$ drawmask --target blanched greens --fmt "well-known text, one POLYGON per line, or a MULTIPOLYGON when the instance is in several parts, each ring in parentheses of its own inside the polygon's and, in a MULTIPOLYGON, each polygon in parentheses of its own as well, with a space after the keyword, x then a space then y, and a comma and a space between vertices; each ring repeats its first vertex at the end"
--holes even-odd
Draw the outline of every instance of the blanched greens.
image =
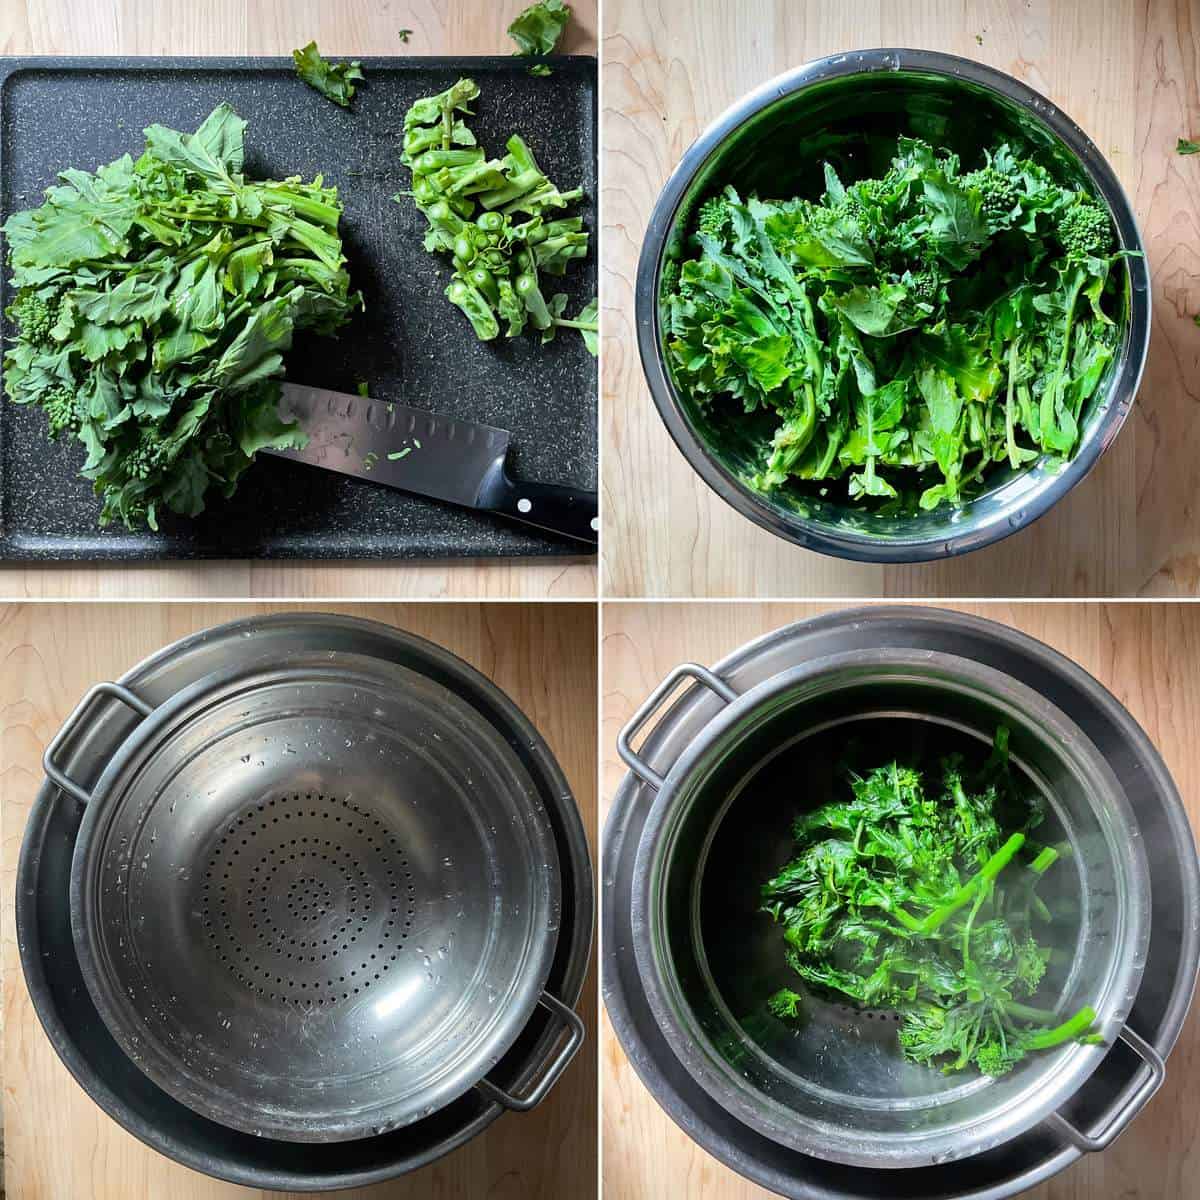
MULTIPOLYGON (((1067 1019, 1034 1004, 1051 952, 1038 938, 1049 927, 1050 913, 1038 892, 1039 882, 1061 855, 1056 847, 1036 845, 1030 835, 1043 821, 1044 800, 1023 790, 1008 761, 1008 730, 999 729, 988 762, 972 771, 959 755, 942 759, 934 779, 915 767, 893 762, 850 778, 850 797, 823 805, 795 820, 795 855, 762 889, 763 908, 784 928, 786 962, 809 987, 871 1009, 896 1009, 902 1017, 898 1043, 906 1058, 954 1072, 970 1066, 992 1076, 1004 1074, 1027 1054, 1075 1039, 1093 1040, 1094 1011, 1086 1006, 1067 1019)), ((772 1014, 786 1021, 803 1015, 803 995, 786 987, 767 1001, 772 1014)))
POLYGON ((749 482, 764 493, 786 487, 835 495, 887 511, 960 502, 1003 468, 1017 469, 1043 456, 1067 460, 1078 446, 1082 418, 1120 344, 1125 287, 1108 215, 1093 196, 1060 184, 1042 165, 1001 144, 972 170, 920 140, 900 137, 889 169, 881 177, 843 181, 827 163, 820 200, 743 198, 731 187, 700 205, 693 228, 694 257, 665 264, 662 285, 669 361, 677 383, 722 422, 759 431, 760 458, 749 482))
POLYGON ((242 175, 245 122, 224 103, 191 135, 155 125, 145 130, 145 152, 135 160, 127 155, 95 171, 64 170, 40 207, 12 215, 3 228, 12 273, 8 314, 18 332, 4 359, 4 387, 12 402, 39 405, 47 414, 50 437, 75 436, 88 450, 82 471, 103 501, 101 524, 156 525, 163 508, 192 517, 203 511, 210 489, 228 497, 260 449, 304 446, 305 435, 276 412, 284 357, 298 328, 329 333, 345 322, 362 300, 350 291, 338 228, 342 209, 335 189, 295 179, 257 182, 242 175))

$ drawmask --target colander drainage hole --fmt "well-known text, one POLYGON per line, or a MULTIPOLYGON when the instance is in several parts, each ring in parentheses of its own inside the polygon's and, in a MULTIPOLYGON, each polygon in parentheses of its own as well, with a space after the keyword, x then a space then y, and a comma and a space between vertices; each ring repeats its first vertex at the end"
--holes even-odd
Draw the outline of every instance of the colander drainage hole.
POLYGON ((263 802, 231 822, 217 842, 206 867, 202 892, 202 923, 212 951, 242 985, 270 1001, 322 1007, 343 1001, 369 988, 396 961, 411 930, 416 900, 410 865, 396 838, 381 832, 382 822, 348 800, 317 793, 292 793, 263 802))

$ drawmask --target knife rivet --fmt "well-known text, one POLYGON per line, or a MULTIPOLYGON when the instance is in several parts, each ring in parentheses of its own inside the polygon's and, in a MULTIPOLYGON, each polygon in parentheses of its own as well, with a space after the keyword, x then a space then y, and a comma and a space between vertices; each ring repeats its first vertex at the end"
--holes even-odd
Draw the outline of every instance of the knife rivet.
POLYGON ((519 512, 526 514, 530 512, 532 508, 532 504, 531 501, 525 498, 520 498, 517 503, 517 508, 519 512))

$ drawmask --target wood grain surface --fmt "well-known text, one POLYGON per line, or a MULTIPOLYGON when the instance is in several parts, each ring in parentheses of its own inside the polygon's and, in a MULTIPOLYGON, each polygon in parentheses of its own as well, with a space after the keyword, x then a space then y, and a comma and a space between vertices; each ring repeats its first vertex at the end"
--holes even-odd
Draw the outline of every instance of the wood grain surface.
MULTIPOLYGON (((505 29, 525 0, 0 0, 0 55, 284 55, 315 37, 324 53, 335 56, 505 54, 514 49, 505 29), (401 28, 413 30, 407 44, 398 39, 401 28)), ((595 558, 571 557, 541 561, 489 560, 411 564, 240 562, 133 564, 125 566, 15 567, 0 570, 0 598, 38 598, 204 597, 405 599, 446 596, 475 599, 595 597, 598 577, 595 558)), ((565 52, 595 54, 598 0, 572 0, 573 16, 562 45, 565 52)))
MULTIPOLYGON (((1014 626, 1060 650, 1094 675, 1131 711, 1162 753, 1183 798, 1194 828, 1200 828, 1200 763, 1194 750, 1200 718, 1200 606, 1189 604, 1004 604, 947 605, 1014 626)), ((760 635, 829 609, 830 605, 774 604, 621 604, 605 604, 602 616, 602 790, 604 815, 625 771, 614 750, 618 731, 659 681, 682 660, 710 664, 760 635)), ((1051 1181, 1022 1195, 1029 1200, 1192 1200, 1200 1194, 1200 1008, 1193 1009, 1168 1063, 1166 1084, 1110 1150, 1084 1158, 1051 1181)), ((685 1194, 691 1200, 767 1200, 773 1194, 742 1179, 698 1147, 661 1110, 631 1069, 605 1016, 602 1025, 601 1061, 604 1200, 661 1200, 685 1194)))
MULTIPOLYGON (((4 1030, 3 1081, 8 1200, 247 1200, 269 1194, 224 1184, 173 1163, 127 1134, 89 1099, 63 1067, 37 1021, 22 975, 12 925, 16 862, 29 807, 42 781, 41 750, 90 683, 115 678, 152 651, 196 630, 238 618, 280 609, 276 606, 28 604, 0 607, 0 788, 3 847, 0 882, 4 1030)), ((572 785, 590 840, 596 827, 596 611, 594 605, 342 605, 336 610, 381 620, 438 642, 480 669, 512 697, 546 738, 572 785)), ((590 1039, 546 1101, 530 1114, 504 1114, 486 1133, 432 1167, 391 1183, 333 1195, 344 1200, 586 1200, 597 1193, 595 979, 590 971, 580 1005, 590 1039)))
POLYGON ((1200 159, 1175 156, 1176 137, 1200 134, 1200 10, 1193 0, 733 0, 605 0, 602 18, 603 124, 603 492, 606 526, 601 588, 612 596, 1055 596, 1194 595, 1200 592, 1200 518, 1195 499, 1200 430, 1197 420, 1200 336, 1190 317, 1200 310, 1200 159), (741 518, 702 483, 670 441, 645 387, 635 344, 633 283, 643 231, 660 188, 688 145, 728 104, 775 74, 823 54, 882 45, 930 48, 973 58, 1015 75, 1062 107, 1091 135, 1126 187, 1141 223, 1153 272, 1154 316, 1151 352, 1136 411, 1093 474, 1041 521, 997 546, 942 564, 887 568, 847 563, 792 547, 741 518))

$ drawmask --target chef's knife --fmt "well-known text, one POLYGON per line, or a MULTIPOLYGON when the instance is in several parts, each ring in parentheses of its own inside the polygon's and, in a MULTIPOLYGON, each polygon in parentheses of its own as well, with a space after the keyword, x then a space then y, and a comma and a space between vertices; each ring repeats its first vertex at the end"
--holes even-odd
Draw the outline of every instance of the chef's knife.
POLYGON ((491 512, 595 545, 598 528, 596 493, 557 485, 513 481, 506 469, 510 432, 491 426, 453 419, 397 403, 285 382, 279 409, 285 420, 295 420, 310 438, 305 449, 265 451, 273 454, 455 504, 491 512))

